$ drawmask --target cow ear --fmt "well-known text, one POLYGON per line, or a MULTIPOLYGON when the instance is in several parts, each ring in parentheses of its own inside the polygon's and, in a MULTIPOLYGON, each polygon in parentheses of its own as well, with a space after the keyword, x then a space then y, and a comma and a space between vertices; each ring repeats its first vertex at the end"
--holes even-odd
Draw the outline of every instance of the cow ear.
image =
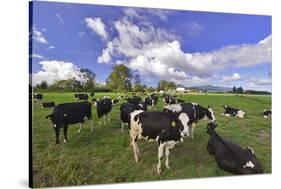
POLYGON ((247 147, 248 150, 254 155, 255 154, 254 150, 250 147, 247 147))

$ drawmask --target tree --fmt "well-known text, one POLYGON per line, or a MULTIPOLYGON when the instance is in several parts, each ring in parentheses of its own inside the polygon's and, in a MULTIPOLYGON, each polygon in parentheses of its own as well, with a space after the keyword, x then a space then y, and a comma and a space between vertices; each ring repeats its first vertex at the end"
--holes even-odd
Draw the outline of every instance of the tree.
POLYGON ((46 81, 41 81, 40 86, 39 84, 40 89, 47 89, 48 87, 48 85, 46 81))
POLYGON ((236 93, 237 91, 236 92, 236 87, 234 86, 232 90, 232 93, 236 93))
POLYGON ((50 89, 55 90, 72 91, 80 91, 83 87, 79 81, 74 78, 73 79, 63 80, 56 81, 55 83, 49 86, 50 89))
POLYGON ((241 87, 237 88, 237 93, 243 93, 243 88, 240 86, 241 87))
POLYGON ((175 83, 171 81, 172 82, 169 82, 165 80, 160 80, 158 83, 158 88, 157 86, 158 90, 163 90, 165 91, 170 90, 174 90, 176 89, 176 85, 175 83))
POLYGON ((96 74, 91 71, 91 70, 87 68, 84 68, 80 69, 81 74, 82 72, 82 76, 81 80, 83 81, 83 86, 85 90, 93 90, 95 87, 95 80, 96 74))
POLYGON ((132 75, 130 69, 126 67, 127 66, 120 64, 122 65, 117 65, 112 68, 112 71, 106 80, 106 85, 107 87, 115 92, 127 92, 131 91, 132 87, 132 85, 130 81, 131 78, 132 80, 132 75))

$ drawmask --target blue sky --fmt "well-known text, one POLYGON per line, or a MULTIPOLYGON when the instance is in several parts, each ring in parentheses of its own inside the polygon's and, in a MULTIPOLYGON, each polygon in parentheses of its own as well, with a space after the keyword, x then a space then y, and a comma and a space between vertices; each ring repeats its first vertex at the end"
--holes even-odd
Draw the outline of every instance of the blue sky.
POLYGON ((33 21, 32 38, 33 42, 32 63, 33 82, 37 83, 43 80, 51 83, 59 79, 66 79, 70 77, 80 78, 79 68, 90 68, 97 76, 97 81, 103 83, 115 64, 125 64, 135 72, 139 73, 144 84, 155 86, 160 79, 170 80, 186 86, 190 86, 210 84, 222 86, 241 86, 248 89, 271 90, 271 17, 266 16, 202 12, 153 9, 145 9, 124 7, 46 2, 35 1, 33 5, 33 21))

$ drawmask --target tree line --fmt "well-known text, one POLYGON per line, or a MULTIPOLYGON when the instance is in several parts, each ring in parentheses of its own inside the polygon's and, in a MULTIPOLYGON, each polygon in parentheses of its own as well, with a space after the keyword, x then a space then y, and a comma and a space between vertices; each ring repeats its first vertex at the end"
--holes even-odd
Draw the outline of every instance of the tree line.
POLYGON ((86 68, 79 69, 83 75, 84 80, 80 80, 73 78, 65 80, 58 80, 53 83, 49 85, 45 80, 35 86, 34 89, 36 91, 60 91, 67 92, 65 91, 77 92, 81 91, 96 92, 150 92, 163 90, 166 91, 171 90, 175 90, 177 86, 174 82, 170 81, 162 80, 159 81, 157 87, 147 86, 141 82, 140 75, 137 73, 135 73, 125 65, 121 64, 122 65, 116 65, 112 67, 112 70, 105 82, 105 86, 96 82, 96 74, 90 70, 86 68))

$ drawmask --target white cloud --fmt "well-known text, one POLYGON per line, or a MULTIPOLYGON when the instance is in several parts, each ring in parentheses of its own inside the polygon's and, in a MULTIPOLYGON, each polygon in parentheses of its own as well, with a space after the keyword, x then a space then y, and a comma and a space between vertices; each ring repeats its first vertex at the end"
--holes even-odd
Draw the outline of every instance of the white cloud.
POLYGON ((104 39, 107 40, 108 36, 108 35, 105 29, 105 24, 102 22, 101 18, 85 18, 85 20, 87 27, 91 29, 94 32, 99 35, 104 39))
POLYGON ((242 79, 239 73, 234 73, 231 75, 227 76, 223 76, 222 79, 223 82, 230 82, 235 81, 242 80, 242 79))
POLYGON ((186 29, 187 35, 191 36, 195 36, 202 32, 202 30, 203 32, 205 28, 203 26, 196 22, 188 22, 186 25, 186 29))
POLYGON ((270 79, 258 78, 260 79, 256 78, 250 78, 247 82, 248 85, 253 86, 263 86, 270 85, 272 84, 272 80, 270 79))
POLYGON ((50 45, 52 46, 50 46, 47 48, 48 50, 56 48, 57 47, 50 45))
POLYGON ((65 21, 64 20, 58 12, 56 15, 56 16, 60 23, 65 24, 65 21))
POLYGON ((44 59, 46 58, 41 55, 37 54, 32 54, 31 57, 33 58, 44 59))
MULTIPOLYGON (((100 56, 98 58, 98 63, 107 63, 115 58, 119 59, 116 64, 124 63, 133 70, 137 70, 142 75, 147 77, 163 79, 169 79, 181 83, 205 83, 209 81, 208 77, 219 71, 229 67, 252 67, 259 64, 271 63, 271 35, 255 44, 251 44, 229 45, 213 51, 205 52, 199 52, 191 53, 183 51, 178 36, 164 28, 156 27, 148 20, 148 16, 143 16, 141 10, 129 8, 124 10, 125 16, 120 19, 113 22, 113 26, 117 33, 115 37, 108 41, 100 56), (124 56, 124 61, 119 58, 124 56)), ((190 30, 190 35, 195 35, 204 30, 204 27, 194 21, 187 26, 190 30)), ((241 76, 237 73, 230 76, 224 76, 223 81, 240 80, 241 76)))
POLYGON ((41 31, 39 31, 34 25, 33 27, 32 34, 32 38, 37 42, 43 44, 48 44, 48 42, 44 35, 43 35, 41 31))
POLYGON ((33 85, 35 85, 42 82, 40 81, 47 81, 48 85, 53 83, 57 80, 62 80, 74 78, 77 80, 84 82, 85 80, 84 76, 83 78, 83 73, 80 72, 80 68, 75 65, 74 63, 61 61, 53 60, 49 61, 41 61, 38 63, 42 65, 42 70, 32 74, 32 77, 33 85))

